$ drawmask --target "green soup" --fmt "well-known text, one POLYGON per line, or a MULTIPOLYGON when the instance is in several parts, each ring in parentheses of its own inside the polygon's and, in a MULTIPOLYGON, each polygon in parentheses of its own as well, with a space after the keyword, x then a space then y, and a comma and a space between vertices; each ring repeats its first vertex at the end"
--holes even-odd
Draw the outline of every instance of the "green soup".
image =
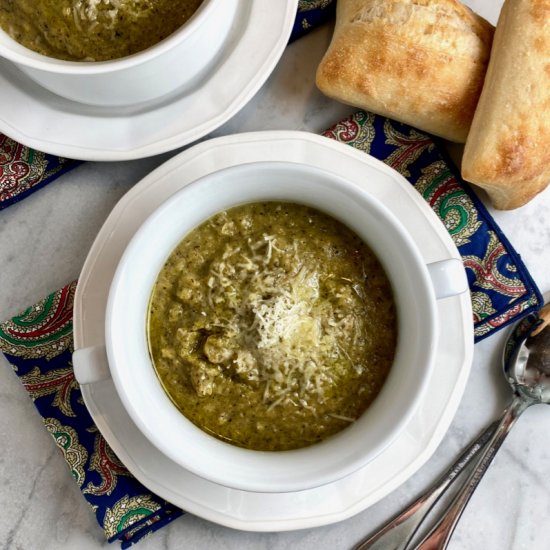
POLYGON ((78 61, 102 61, 120 58, 139 52, 163 40, 184 24, 196 11, 203 0, 0 0, 0 26, 15 40, 30 49, 53 58, 78 61))
POLYGON ((396 315, 391 286, 377 258, 355 233, 333 218, 311 208, 295 204, 268 202, 243 205, 218 214, 188 234, 172 253, 158 276, 151 298, 148 323, 150 351, 156 371, 168 395, 184 415, 203 430, 229 443, 256 450, 284 450, 304 447, 320 441, 348 426, 366 410, 379 392, 392 365, 396 343, 396 315))

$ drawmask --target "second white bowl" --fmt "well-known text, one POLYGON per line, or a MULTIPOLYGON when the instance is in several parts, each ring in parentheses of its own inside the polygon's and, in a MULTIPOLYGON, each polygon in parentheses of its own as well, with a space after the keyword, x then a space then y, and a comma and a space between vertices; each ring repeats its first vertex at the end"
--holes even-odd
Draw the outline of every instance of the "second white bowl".
POLYGON ((212 65, 219 56, 235 22, 235 16, 239 8, 239 0, 204 0, 202 5, 186 24, 166 39, 146 50, 124 58, 102 62, 77 62, 54 59, 29 50, 15 41, 0 28, 0 56, 12 61, 23 72, 43 87, 63 97, 82 103, 101 106, 127 106, 153 100, 184 86, 192 86, 212 65))

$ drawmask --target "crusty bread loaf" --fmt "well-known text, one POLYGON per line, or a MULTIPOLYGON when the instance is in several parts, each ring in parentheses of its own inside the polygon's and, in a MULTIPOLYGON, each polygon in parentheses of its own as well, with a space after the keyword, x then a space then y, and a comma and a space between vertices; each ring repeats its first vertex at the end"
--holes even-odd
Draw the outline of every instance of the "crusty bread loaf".
POLYGON ((453 141, 465 142, 481 89, 491 48, 493 26, 456 0, 338 0, 336 24, 332 41, 317 71, 317 85, 323 93, 340 101, 404 122, 453 141))
POLYGON ((498 22, 493 49, 485 83, 466 145, 462 165, 462 174, 465 179, 486 189, 494 206, 500 209, 512 209, 523 205, 545 188, 550 181, 550 0, 506 0, 498 22))

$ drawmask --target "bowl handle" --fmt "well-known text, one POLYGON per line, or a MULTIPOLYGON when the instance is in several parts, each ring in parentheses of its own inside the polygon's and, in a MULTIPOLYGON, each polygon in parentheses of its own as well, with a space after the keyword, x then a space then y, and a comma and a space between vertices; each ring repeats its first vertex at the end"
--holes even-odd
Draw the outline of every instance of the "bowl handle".
POLYGON ((78 383, 82 385, 87 384, 92 384, 99 381, 111 378, 105 347, 103 344, 96 346, 80 349, 73 352, 72 358, 75 377, 78 383))
POLYGON ((435 293, 436 299, 440 299, 457 295, 462 293, 468 290, 468 282, 465 270, 462 261, 458 259, 448 259, 427 264, 427 267, 435 293))

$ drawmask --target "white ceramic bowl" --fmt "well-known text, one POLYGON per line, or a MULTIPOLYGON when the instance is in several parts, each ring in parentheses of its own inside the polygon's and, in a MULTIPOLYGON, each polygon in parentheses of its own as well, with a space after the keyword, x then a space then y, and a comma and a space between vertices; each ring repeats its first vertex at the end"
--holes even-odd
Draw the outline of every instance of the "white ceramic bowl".
POLYGON ((44 56, 28 49, 13 40, 7 33, 0 29, 0 56, 12 61, 19 69, 45 88, 61 96, 82 103, 103 106, 127 106, 158 98, 180 88, 191 87, 213 64, 218 56, 223 54, 223 47, 232 29, 239 0, 205 0, 198 10, 181 28, 161 42, 144 51, 117 60, 101 62, 76 62, 60 60, 44 56))
POLYGON ((415 244, 389 210, 358 186, 334 174, 301 164, 282 162, 262 162, 237 166, 213 173, 189 185, 171 197, 151 215, 134 236, 121 259, 111 286, 106 315, 106 348, 111 375, 125 408, 141 431, 160 451, 185 468, 200 476, 228 487, 261 492, 283 492, 307 489, 339 479, 361 467, 384 449, 407 423, 424 391, 431 371, 438 334, 436 298, 463 292, 468 286, 460 260, 449 260, 425 266, 415 244), (262 452, 243 449, 220 441, 200 430, 181 414, 166 395, 155 373, 149 356, 146 335, 147 309, 152 287, 161 268, 172 250, 189 231, 219 211, 243 203, 266 200, 292 201, 315 207, 344 222, 368 243, 380 259, 392 283, 398 311, 398 342, 394 364, 380 394, 368 410, 353 425, 323 442, 303 449, 279 452, 262 452))

